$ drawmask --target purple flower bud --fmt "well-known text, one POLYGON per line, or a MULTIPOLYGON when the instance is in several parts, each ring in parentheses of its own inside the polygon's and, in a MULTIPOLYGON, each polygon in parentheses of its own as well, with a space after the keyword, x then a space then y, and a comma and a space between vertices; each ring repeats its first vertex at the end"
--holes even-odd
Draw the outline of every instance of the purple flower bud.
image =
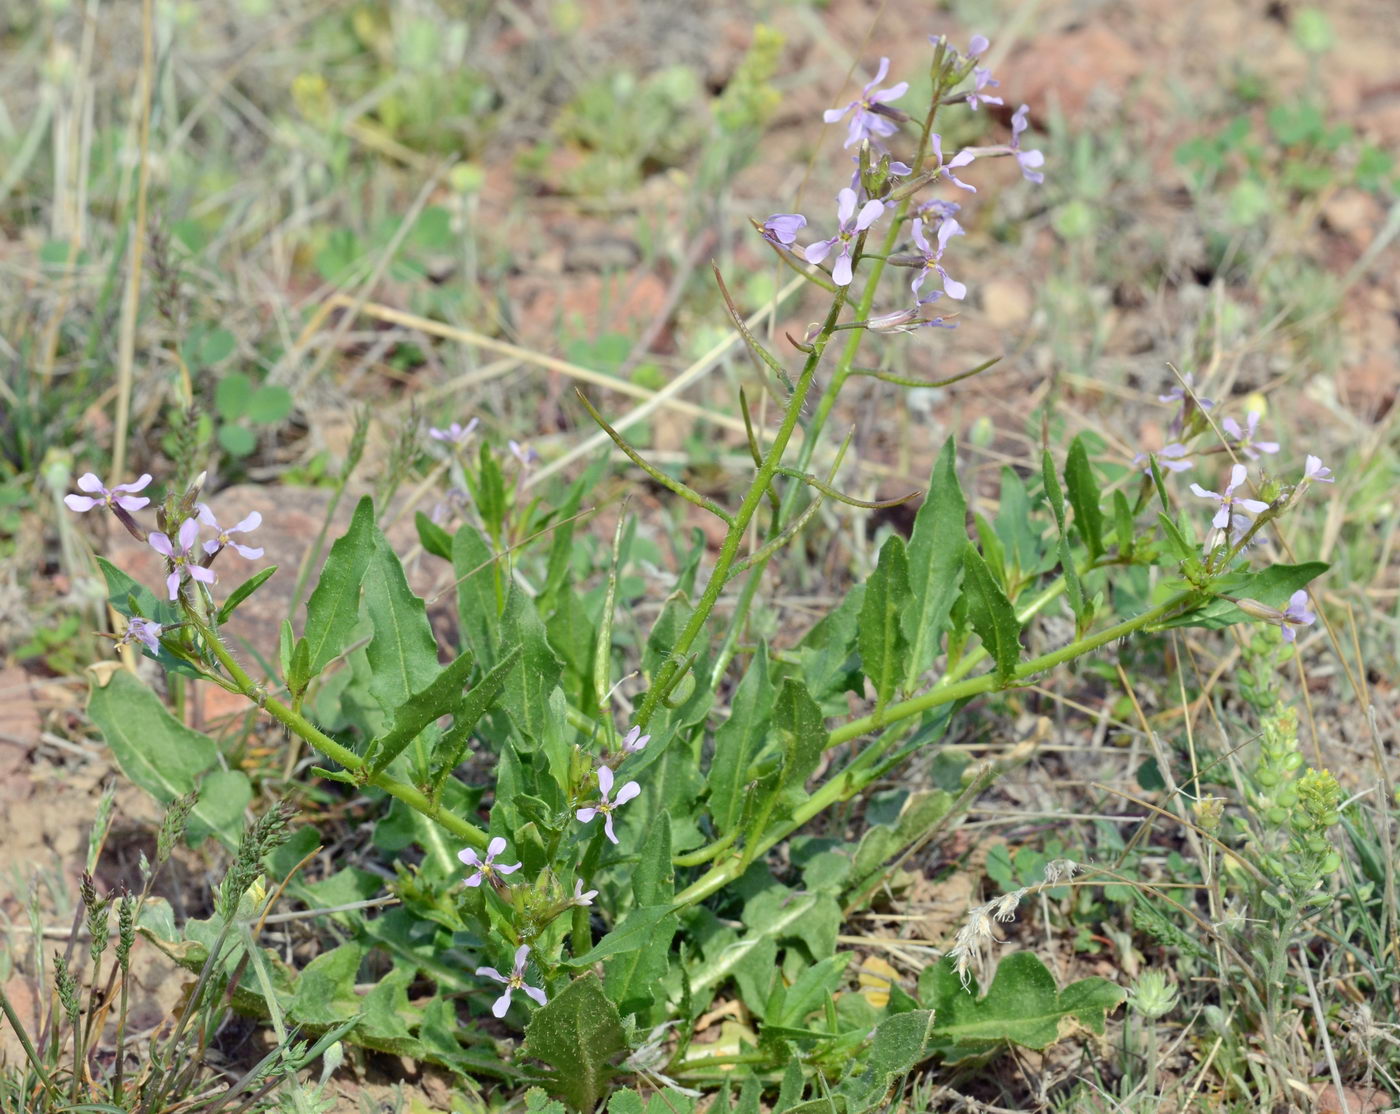
POLYGON ((970 39, 967 53, 967 57, 972 58, 976 58, 984 54, 989 47, 989 41, 986 36, 979 34, 974 34, 970 39))
POLYGON ((651 735, 642 735, 640 726, 632 726, 622 741, 622 750, 629 755, 641 752, 651 739, 651 735))
POLYGON ((1290 643, 1296 640, 1295 626, 1310 626, 1318 618, 1308 607, 1308 594, 1306 589, 1300 589, 1290 596, 1289 604, 1282 614, 1280 626, 1284 639, 1290 643))
POLYGON ((428 432, 430 437, 435 440, 457 446, 463 445, 469 438, 479 424, 479 419, 473 417, 465 427, 454 421, 445 429, 430 427, 428 432))
POLYGON ((764 238, 774 245, 785 248, 791 248, 795 241, 799 230, 807 225, 807 218, 800 214, 791 214, 781 213, 770 216, 762 225, 764 238))

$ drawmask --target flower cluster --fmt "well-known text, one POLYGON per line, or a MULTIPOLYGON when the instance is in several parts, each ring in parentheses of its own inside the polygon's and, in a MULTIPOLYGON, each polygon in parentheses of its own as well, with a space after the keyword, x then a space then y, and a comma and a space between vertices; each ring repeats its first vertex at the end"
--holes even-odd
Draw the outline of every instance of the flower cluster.
MULTIPOLYGON (((249 546, 234 540, 232 535, 250 532, 261 525, 262 515, 254 511, 233 526, 221 526, 208 504, 194 502, 194 494, 202 484, 202 476, 192 487, 181 508, 183 519, 171 535, 168 529, 147 532, 138 525, 130 513, 148 507, 151 499, 135 494, 147 488, 153 477, 145 473, 135 481, 106 488, 94 473, 86 473, 77 479, 77 487, 86 494, 68 494, 63 501, 73 512, 84 513, 100 507, 109 509, 133 536, 147 544, 165 559, 167 569, 166 584, 169 600, 178 600, 182 584, 193 581, 212 586, 217 580, 211 564, 224 548, 231 548, 245 559, 254 560, 263 557, 263 548, 249 546), (213 537, 200 542, 201 525, 211 529, 213 537)), ((159 625, 138 618, 132 620, 119 645, 139 641, 154 652, 158 645, 159 625)))
MULTIPOLYGON (((856 173, 850 185, 837 193, 835 233, 804 246, 797 239, 810 222, 803 213, 775 213, 755 227, 775 250, 814 266, 828 265, 831 282, 838 287, 850 287, 868 233, 893 212, 900 221, 908 219, 913 251, 888 257, 891 265, 912 267, 914 305, 876 314, 849 327, 885 332, 907 332, 930 326, 954 327, 926 307, 944 294, 955 301, 965 299, 968 287, 950 276, 942 261, 951 239, 965 233, 955 216, 958 204, 940 199, 921 200, 906 218, 903 207, 919 189, 945 181, 961 190, 977 192, 956 173, 982 156, 1014 157, 1028 181, 1043 182, 1043 153, 1022 148, 1022 137, 1028 126, 1028 108, 1023 104, 1013 117, 1010 141, 1000 146, 961 149, 945 159, 942 135, 929 131, 924 165, 910 166, 893 158, 886 145, 911 117, 891 105, 908 91, 907 81, 883 86, 890 69, 889 58, 881 58, 877 71, 855 100, 823 112, 827 124, 850 118, 844 146, 858 148, 856 173), (924 294, 923 285, 930 275, 937 275, 942 291, 924 294)), ((990 45, 985 36, 975 35, 964 54, 952 48, 943 37, 929 37, 936 49, 935 94, 944 104, 961 101, 974 111, 984 105, 1005 103, 990 91, 1001 85, 988 68, 977 63, 990 45)))
MULTIPOLYGON (((619 842, 614 827, 614 811, 641 793, 638 781, 629 781, 614 792, 615 776, 612 766, 643 751, 652 738, 635 725, 622 737, 616 754, 605 758, 596 771, 599 799, 575 810, 575 819, 587 825, 601 814, 605 837, 615 845, 619 842)), ((458 851, 458 859, 472 871, 463 882, 467 888, 477 889, 485 882, 497 894, 504 897, 512 890, 505 877, 521 869, 522 863, 507 864, 500 861, 509 844, 505 837, 497 836, 488 841, 484 858, 472 847, 458 851)), ((491 967, 477 967, 476 974, 504 984, 507 990, 494 1002, 492 1013, 498 1018, 503 1017, 509 1008, 513 991, 519 989, 541 1005, 547 1003, 544 990, 525 984, 525 966, 531 948, 527 942, 517 948, 513 970, 506 975, 491 967)), ((545 922, 571 908, 592 906, 599 890, 585 888, 582 878, 575 878, 571 896, 565 900, 554 899, 545 918, 545 922)))

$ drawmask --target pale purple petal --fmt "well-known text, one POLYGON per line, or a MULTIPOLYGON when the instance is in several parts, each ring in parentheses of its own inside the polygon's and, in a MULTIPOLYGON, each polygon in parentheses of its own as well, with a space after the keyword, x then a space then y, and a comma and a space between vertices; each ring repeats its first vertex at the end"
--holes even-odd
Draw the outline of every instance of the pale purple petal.
POLYGON ((1245 436, 1244 432, 1236 420, 1232 417, 1224 417, 1221 423, 1226 432, 1233 438, 1237 440, 1242 440, 1245 436))
POLYGON ((864 203, 856 220, 855 231, 859 232, 867 229, 882 215, 884 208, 884 203, 874 198, 864 203))
POLYGON ((150 503, 150 499, 146 497, 130 495, 120 495, 115 498, 115 503, 123 509, 129 511, 134 511, 142 509, 150 503))
POLYGON ((1218 501, 1223 498, 1220 494, 1203 488, 1197 483, 1193 482, 1190 486, 1191 491, 1199 497, 1206 498, 1211 498, 1218 501))
POLYGON ((493 861, 495 857, 503 852, 507 846, 507 840, 503 837, 494 837, 488 844, 487 851, 487 862, 493 861))
POLYGON ((789 246, 794 243, 799 230, 807 226, 807 219, 802 214, 774 214, 765 221, 763 226, 774 240, 785 246, 789 246))
POLYGON ((522 987, 523 990, 529 997, 542 1006, 548 1002, 544 991, 538 988, 531 987, 527 985, 522 987))
POLYGON ((857 106, 858 102, 852 101, 843 107, 827 109, 823 113, 823 118, 826 123, 833 123, 840 119, 853 108, 857 106))
POLYGON ((488 977, 502 983, 508 983, 509 979, 494 968, 489 966, 480 966, 475 971, 475 975, 488 977))
POLYGON ((600 766, 597 773, 597 778, 603 801, 608 801, 614 784, 614 774, 610 767, 606 766, 600 766))
POLYGON ((1234 500, 1234 505, 1241 507, 1250 514, 1260 514, 1269 509, 1269 504, 1255 499, 1244 498, 1234 500))
POLYGON ((848 223, 855 212, 856 204, 856 192, 848 187, 840 190, 837 195, 838 205, 838 220, 843 227, 848 223))
POLYGON ((587 824, 598 814, 598 809, 594 807, 579 808, 576 812, 576 819, 587 824))
POLYGON ((606 813, 604 819, 604 824, 605 834, 609 841, 615 845, 619 843, 613 828, 613 818, 611 813, 606 813))
POLYGON ((174 571, 169 574, 166 579, 166 583, 168 591, 168 597, 172 602, 178 598, 181 577, 178 571, 174 571))
POLYGON ((864 88, 866 92, 878 85, 887 75, 889 68, 889 57, 882 57, 880 63, 874 76, 871 80, 864 88))
POLYGON ((849 244, 844 244, 840 254, 832 268, 832 280, 838 286, 847 286, 852 282, 853 276, 852 264, 849 244))
POLYGON ((178 534, 178 540, 182 551, 187 553, 192 547, 198 535, 199 525, 195 519, 187 519, 181 524, 178 534))
MULTIPOLYGON (((264 553, 264 547, 250 547, 230 540, 229 544, 238 554, 246 559, 253 560, 261 558, 264 553)), ((209 543, 205 543, 206 551, 209 543)))
POLYGON ((100 500, 74 494, 70 494, 64 497, 64 502, 70 510, 81 513, 88 511, 99 504, 100 500))
POLYGON ((987 37, 979 34, 974 34, 969 42, 968 57, 977 57, 984 53, 989 47, 989 41, 987 37))
POLYGON ((192 578, 203 583, 213 585, 216 581, 216 573, 211 569, 197 565, 189 565, 188 570, 192 578))
POLYGON ((1222 503, 1213 517, 1212 524, 1216 529, 1224 529, 1231 523, 1231 515, 1227 504, 1222 503))
POLYGON ((503 994, 494 1003, 492 1009, 492 1015, 499 1019, 503 1018, 508 1011, 511 1003, 511 996, 513 988, 507 987, 503 994))
POLYGON ((494 868, 498 874, 510 874, 520 869, 522 864, 518 862, 512 865, 502 864, 494 864, 494 868))
POLYGON ((1236 464, 1232 466, 1230 482, 1226 489, 1225 495, 1228 495, 1243 484, 1247 477, 1247 467, 1242 464, 1236 464))
POLYGON ((476 873, 468 877, 463 884, 469 888, 475 888, 480 886, 484 876, 482 871, 478 870, 476 873))
POLYGON ((241 532, 248 532, 257 528, 261 525, 262 519, 260 512, 254 511, 229 530, 228 533, 241 532))
POLYGON ((804 256, 809 263, 820 264, 826 257, 839 238, 834 237, 809 245, 804 251, 804 256))
POLYGON ((101 492, 105 493, 106 490, 97 476, 93 473, 89 472, 84 474, 78 478, 76 484, 79 489, 86 492, 93 493, 101 492))
POLYGON ((901 81, 894 85, 870 95, 867 99, 872 103, 886 103, 900 98, 907 92, 909 85, 907 81, 901 81))
POLYGON ((151 483, 153 477, 149 474, 142 474, 137 480, 129 483, 121 484, 116 485, 112 490, 116 492, 129 492, 133 493, 140 492, 151 483))
POLYGON ((219 528, 217 521, 214 516, 212 511, 207 504, 201 503, 196 506, 198 520, 217 532, 219 528))
POLYGON ((174 556, 174 551, 168 536, 161 532, 153 532, 148 535, 148 544, 158 553, 168 558, 174 556))
POLYGON ((514 973, 519 974, 523 972, 526 961, 530 951, 530 946, 527 944, 522 944, 517 948, 514 959, 514 973))
POLYGON ((966 285, 951 278, 941 264, 935 266, 942 280, 944 290, 953 300, 963 300, 966 296, 967 290, 966 285))
POLYGON ((914 242, 921 252, 926 255, 931 254, 932 250, 924 231, 924 221, 920 218, 916 218, 911 229, 911 234, 914 242))
POLYGON ((634 780, 628 782, 619 789, 613 803, 615 808, 637 797, 641 791, 639 783, 634 780))

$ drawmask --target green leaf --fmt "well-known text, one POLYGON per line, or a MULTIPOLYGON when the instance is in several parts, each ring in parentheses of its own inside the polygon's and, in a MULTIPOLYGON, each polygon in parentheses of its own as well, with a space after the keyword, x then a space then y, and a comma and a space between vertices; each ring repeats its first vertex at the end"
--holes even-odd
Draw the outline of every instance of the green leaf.
POLYGON ((309 1025, 332 1025, 358 1014, 361 1003, 354 991, 356 977, 365 951, 359 944, 348 942, 317 956, 304 968, 297 979, 292 999, 287 1005, 287 1011, 293 1020, 309 1025))
POLYGON ((453 539, 451 556, 456 584, 460 627, 465 644, 474 650, 478 661, 485 667, 494 666, 499 654, 501 601, 498 597, 497 564, 490 546, 469 523, 459 528, 453 539))
POLYGON ((745 908, 744 920, 751 930, 742 938, 719 949, 692 970, 690 976, 692 992, 697 994, 717 987, 751 956, 773 941, 795 937, 803 940, 815 961, 833 953, 836 933, 841 920, 841 907, 830 895, 811 893, 798 894, 776 885, 749 901, 745 908))
POLYGON ((521 652, 517 666, 507 677, 502 703, 516 728, 525 738, 538 742, 544 741, 549 722, 549 695, 558 684, 563 669, 549 645, 545 629, 532 599, 517 585, 512 585, 502 624, 502 647, 508 651, 520 648, 521 652))
POLYGON ((523 1052, 546 1063, 553 1071, 553 1090, 577 1111, 591 1112, 606 1092, 608 1080, 615 1074, 611 1061, 628 1048, 618 1010, 607 997, 597 976, 590 972, 577 979, 534 1013, 527 1028, 523 1052))
POLYGON ((240 373, 233 373, 220 378, 215 390, 215 406, 220 416, 227 421, 235 421, 245 415, 253 390, 252 382, 248 377, 240 373))
POLYGON ((730 718, 715 732, 715 750, 708 778, 710 812, 720 833, 728 835, 743 819, 750 764, 761 748, 772 715, 774 695, 769 673, 769 661, 766 645, 761 642, 731 702, 730 718))
MULTIPOLYGON (((676 916, 668 915, 655 919, 650 934, 637 947, 619 951, 604 968, 604 987, 609 997, 624 1015, 646 1011, 656 1005, 656 985, 667 974, 671 941, 677 926, 676 916)), ((641 845, 638 862, 632 873, 632 886, 636 907, 592 950, 596 951, 626 931, 631 931, 634 920, 640 925, 651 919, 650 909, 668 910, 675 891, 670 814, 663 810, 657 812, 641 845)))
POLYGON ((321 571, 316 587, 306 605, 307 616, 304 633, 309 648, 311 672, 317 674, 344 649, 358 621, 361 584, 375 548, 376 529, 371 499, 365 495, 356 506, 348 532, 333 544, 321 571))
MULTIPOLYGON (((1296 565, 1276 565, 1259 571, 1232 575, 1215 583, 1213 590, 1236 597, 1253 600, 1278 610, 1285 608, 1292 594, 1301 589, 1330 568, 1325 562, 1307 562, 1296 565)), ((1228 599, 1218 598, 1210 601, 1202 607, 1154 626, 1154 629, 1168 629, 1176 627, 1197 627, 1207 629, 1218 629, 1252 620, 1240 607, 1228 599)))
POLYGON ((246 418, 256 424, 270 424, 282 421, 290 415, 294 405, 292 396, 285 387, 278 385, 263 385, 253 392, 247 403, 246 418))
POLYGON ((157 696, 131 673, 117 669, 104 687, 94 684, 89 695, 88 714, 98 726, 127 778, 165 805, 199 787, 201 796, 190 816, 189 833, 192 842, 212 833, 230 846, 235 844, 242 827, 242 814, 251 799, 251 787, 243 772, 219 769, 219 751, 213 739, 182 724, 169 714, 157 696))
MULTIPOLYGON (((1076 617, 1078 634, 1082 635, 1092 620, 1092 611, 1087 607, 1076 563, 1070 547, 1065 516, 1063 495, 1050 452, 1045 450, 1042 457, 1042 478, 1047 496, 1056 521, 1058 536, 1057 555, 1065 581, 1066 592, 1072 611, 1076 617)), ((1121 543, 1119 548, 1126 552, 1128 546, 1121 543)), ((1115 492, 1115 496, 1121 497, 1121 492, 1115 492)))
POLYGON ((386 715, 393 716, 414 693, 424 690, 439 673, 436 640, 427 617, 425 603, 410 590, 402 564, 377 526, 372 526, 374 549, 367 565, 363 584, 364 604, 375 633, 365 650, 372 670, 370 691, 386 715))
POLYGON ((364 756, 374 774, 383 770, 426 728, 444 715, 454 712, 464 701, 464 689, 474 663, 471 651, 465 651, 424 688, 413 695, 396 709, 391 726, 385 733, 372 741, 364 756))
POLYGON ((877 709, 888 701, 905 671, 909 652, 902 625, 902 615, 911 605, 908 562, 903 538, 893 533, 882 546, 877 567, 867 581, 864 602, 861 610, 858 642, 864 671, 877 693, 877 709))
POLYGON ((913 690, 920 675, 930 668, 937 656, 953 602, 957 598, 962 571, 962 553, 966 537, 966 502, 957 477, 954 439, 949 436, 933 468, 926 499, 917 514, 908 547, 908 581, 913 603, 904 613, 905 634, 910 647, 904 687, 913 690))
POLYGON ((905 799, 893 824, 876 824, 863 835, 857 847, 851 867, 854 883, 851 889, 856 892, 865 892, 878 875, 884 872, 887 864, 915 843, 924 839, 945 820, 953 804, 953 798, 946 790, 916 790, 905 799))
POLYGON ((466 694, 460 705, 453 713, 453 722, 439 742, 435 756, 438 767, 433 776, 434 785, 440 787, 451 772, 463 759, 469 746, 471 733, 484 714, 494 706, 515 666, 522 651, 519 646, 509 653, 466 694))
POLYGON ((252 453, 257 448, 257 438, 253 431, 244 426, 230 423, 219 425, 217 432, 217 439, 226 452, 235 457, 243 457, 252 453))
POLYGON ((805 797, 805 784, 820 762, 828 736, 821 710, 802 682, 789 678, 784 683, 776 701, 773 723, 783 755, 780 792, 790 801, 799 801, 805 797))
POLYGON ((1008 466, 1002 468, 998 511, 994 528, 1009 559, 1008 574, 1014 586, 1018 585, 1041 565, 1043 548, 1040 532, 1032 516, 1030 498, 1025 483, 1015 470, 1008 466))
POLYGON ((847 1110, 853 1114, 883 1106, 891 1088, 930 1054, 935 1032, 935 1011, 917 1010, 898 1014, 883 1021, 874 1032, 866 1058, 866 1066, 860 1074, 844 1080, 838 1088, 838 1096, 847 1099, 847 1110))
POLYGON ((1023 650, 1019 641, 1020 625, 1014 609, 971 541, 965 543, 964 560, 966 593, 970 623, 993 659, 997 680, 1004 684, 1012 681, 1023 650))
POLYGON ((987 1052, 1009 1042, 1040 1051, 1068 1035, 1078 1023, 1101 1035, 1104 1031, 1105 1015, 1126 998, 1122 987, 1097 976, 1080 980, 1060 990, 1051 973, 1034 954, 1020 951, 1001 960, 986 995, 979 997, 975 980, 965 989, 951 961, 945 958, 926 970, 919 983, 923 1006, 932 1008, 935 1016, 934 1039, 938 1051, 950 1062, 987 1052))
POLYGON ((250 596, 268 579, 277 571, 278 566, 271 566, 257 572, 237 587, 227 598, 218 611, 217 622, 220 626, 226 622, 240 604, 250 596))
POLYGON ((586 968, 605 959, 635 951, 650 942, 657 927, 669 914, 669 903, 635 908, 625 915, 618 925, 587 952, 580 956, 561 961, 561 966, 574 969, 586 968))
POLYGON ((1065 478, 1069 499, 1075 513, 1074 524, 1092 557, 1096 559, 1104 553, 1103 539, 1103 517, 1100 505, 1100 490, 1081 435, 1074 439, 1067 455, 1065 478))
POLYGON ((420 542, 426 552, 451 562, 452 536, 428 516, 418 511, 415 516, 415 525, 420 542))

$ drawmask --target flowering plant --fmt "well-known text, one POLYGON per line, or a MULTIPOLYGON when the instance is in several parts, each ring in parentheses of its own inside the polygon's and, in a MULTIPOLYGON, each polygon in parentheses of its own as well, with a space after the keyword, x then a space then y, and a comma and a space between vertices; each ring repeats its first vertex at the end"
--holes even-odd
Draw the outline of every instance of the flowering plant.
MULTIPOLYGON (((508 457, 483 438, 476 455, 465 452, 478 424, 454 422, 427 434, 438 456, 447 458, 453 501, 417 523, 425 551, 451 569, 456 640, 443 647, 367 496, 332 547, 301 614, 287 616, 279 660, 269 676, 253 672, 237 657, 223 626, 237 607, 273 573, 264 570, 219 599, 214 562, 226 548, 251 561, 263 554, 233 537, 258 528, 258 515, 222 528, 198 482, 161 505, 152 531, 136 520, 150 476, 109 489, 89 473, 66 502, 75 511, 109 510, 167 561, 163 599, 106 564, 111 605, 128 619, 124 646, 169 668, 242 695, 324 763, 310 768, 322 791, 343 789, 371 809, 394 905, 371 917, 362 910, 383 897, 378 873, 352 879, 345 941, 316 961, 318 977, 269 964, 287 984, 293 1021, 354 1017, 354 1038, 470 1073, 544 1084, 574 1108, 592 1111, 616 1082, 658 1079, 684 1101, 733 1061, 690 1045, 690 1037, 720 992, 738 997, 757 1027, 756 1040, 737 1054, 756 1071, 787 1072, 815 1101, 830 1077, 849 1112, 883 1104, 892 1077, 931 1055, 973 1056, 1010 1042, 1043 1049, 1070 1015, 1099 1031, 1120 990, 1103 979, 1086 980, 1061 994, 1033 954, 1008 958, 981 997, 972 995, 996 925, 1012 916, 1027 887, 974 908, 968 924, 921 984, 878 1007, 859 995, 838 996, 850 954, 837 949, 842 918, 871 900, 889 866, 918 841, 959 822, 977 796, 1020 758, 970 770, 965 788, 909 793, 898 815, 856 842, 820 846, 806 830, 936 742, 968 700, 1019 687, 1061 664, 1172 626, 1217 626, 1257 619, 1292 637, 1314 620, 1306 590, 1320 564, 1267 564, 1264 527, 1332 476, 1314 457, 1297 483, 1258 470, 1280 447, 1258 438, 1257 416, 1224 420, 1219 449, 1234 461, 1224 490, 1190 489, 1214 506, 1178 505, 1167 475, 1194 467, 1200 477, 1214 410, 1187 378, 1167 399, 1183 404, 1163 453, 1097 468, 1082 437, 1059 457, 1047 447, 1037 476, 1006 470, 996 520, 967 528, 968 506, 952 438, 937 455, 908 539, 893 533, 882 544, 874 570, 797 643, 777 652, 747 632, 767 568, 832 501, 869 511, 903 501, 869 503, 835 487, 841 453, 824 476, 811 470, 836 404, 862 375, 909 387, 943 386, 989 365, 931 383, 860 366, 863 345, 957 325, 927 309, 937 298, 968 304, 976 285, 951 277, 945 257, 966 241, 976 217, 936 192, 947 186, 976 194, 969 178, 993 157, 1014 159, 1027 183, 1043 182, 1044 155, 1025 147, 1029 112, 1016 109, 1005 142, 944 153, 940 114, 1002 103, 981 60, 984 38, 961 52, 941 36, 932 41, 930 99, 918 114, 894 108, 907 83, 878 88, 889 73, 884 59, 859 98, 824 115, 831 124, 849 116, 845 148, 856 148, 857 174, 837 190, 836 232, 823 240, 806 237, 808 218, 787 212, 755 223, 764 243, 830 300, 794 358, 771 351, 750 332, 721 279, 720 288, 745 344, 787 390, 780 419, 760 436, 749 422, 754 473, 734 506, 710 498, 650 462, 583 400, 633 465, 678 497, 717 519, 723 534, 712 560, 698 548, 683 565, 654 625, 634 640, 618 617, 626 612, 636 533, 622 523, 596 578, 579 572, 579 508, 600 470, 578 474, 552 505, 528 495, 541 475, 538 452, 509 441, 508 457), (367 949, 380 949, 392 967, 358 1015, 346 1012, 367 949), (1057 606, 1073 617, 1073 637, 1033 654, 1026 629, 1057 606), (517 1055, 503 1055, 474 1017, 525 1029, 517 1055), (408 986, 429 980, 439 991, 426 1005, 409 1003, 408 986), (1049 1003, 1028 1025, 1017 1003, 1032 993, 1049 1003)), ((155 793, 204 781, 196 830, 225 835, 248 797, 214 746, 166 713, 155 694, 121 672, 92 693, 92 714, 128 770, 155 793), (204 745, 213 753, 205 765, 165 761, 204 745)), ((290 880, 315 834, 266 868, 290 880)), ((1058 885, 1078 864, 1058 864, 1044 886, 1058 885)))

